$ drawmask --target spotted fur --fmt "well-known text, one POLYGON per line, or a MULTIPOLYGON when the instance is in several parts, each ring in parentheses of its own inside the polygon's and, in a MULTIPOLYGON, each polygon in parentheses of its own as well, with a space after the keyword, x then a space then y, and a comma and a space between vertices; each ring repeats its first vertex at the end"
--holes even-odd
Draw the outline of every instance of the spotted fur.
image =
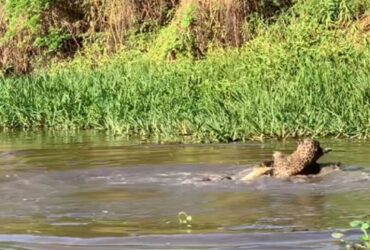
POLYGON ((273 173, 272 175, 279 178, 283 178, 291 176, 298 175, 317 174, 320 170, 320 166, 315 162, 324 154, 324 150, 320 146, 319 142, 311 139, 305 139, 299 142, 297 148, 293 153, 289 155, 285 155, 280 152, 275 152, 273 156, 273 173))

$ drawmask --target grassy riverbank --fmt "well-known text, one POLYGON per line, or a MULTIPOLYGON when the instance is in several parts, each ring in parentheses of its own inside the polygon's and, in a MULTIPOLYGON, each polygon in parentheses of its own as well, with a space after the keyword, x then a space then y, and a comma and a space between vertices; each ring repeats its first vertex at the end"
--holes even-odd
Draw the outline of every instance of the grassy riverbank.
POLYGON ((370 127, 370 48, 367 41, 367 9, 370 5, 364 1, 340 1, 338 12, 322 11, 321 1, 312 1, 313 7, 302 0, 272 23, 268 24, 260 20, 256 20, 253 39, 240 48, 226 49, 208 49, 207 56, 201 60, 182 56, 173 61, 160 60, 147 43, 148 53, 133 49, 123 49, 112 55, 91 55, 83 54, 66 63, 57 63, 50 67, 28 76, 0 78, 0 123, 3 128, 93 128, 131 135, 167 137, 167 138, 190 134, 195 141, 225 141, 242 140, 257 136, 278 137, 315 135, 320 136, 368 136, 370 127))
POLYGON ((352 51, 355 61, 347 56, 333 60, 332 55, 321 55, 313 51, 307 51, 303 58, 294 51, 288 49, 276 55, 269 53, 264 57, 251 57, 235 53, 214 56, 204 61, 184 61, 175 64, 155 63, 139 58, 124 64, 112 65, 108 68, 84 73, 64 72, 3 80, 0 85, 0 123, 6 127, 36 127, 43 126, 57 128, 93 128, 106 129, 130 134, 151 135, 168 135, 191 134, 198 138, 221 140, 236 140, 260 135, 284 137, 290 135, 367 135, 370 127, 370 68, 369 53, 352 51), (260 63, 267 66, 261 68, 260 63), (341 62, 347 60, 346 65, 341 62))

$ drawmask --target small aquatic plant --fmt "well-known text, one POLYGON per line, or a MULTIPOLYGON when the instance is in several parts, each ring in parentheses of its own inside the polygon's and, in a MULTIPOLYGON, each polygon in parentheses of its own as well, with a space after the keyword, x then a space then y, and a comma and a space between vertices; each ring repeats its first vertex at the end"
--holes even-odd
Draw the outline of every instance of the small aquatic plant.
POLYGON ((341 242, 346 244, 346 249, 353 250, 366 249, 370 249, 370 240, 369 236, 370 230, 370 220, 366 221, 355 220, 349 223, 352 228, 356 228, 361 230, 363 234, 360 239, 360 243, 355 243, 347 242, 344 238, 345 235, 343 233, 337 232, 332 233, 332 237, 341 241, 341 242))
POLYGON ((356 228, 360 229, 363 233, 361 240, 364 245, 367 249, 370 249, 370 240, 369 236, 370 230, 370 219, 369 221, 365 221, 355 220, 350 223, 350 225, 352 228, 356 228))
POLYGON ((179 212, 177 217, 178 217, 179 224, 182 225, 186 226, 186 227, 190 228, 192 227, 191 222, 192 220, 192 216, 187 214, 186 212, 182 211, 180 212, 179 212))
POLYGON ((179 212, 177 216, 179 223, 180 227, 185 227, 186 229, 186 233, 192 233, 192 226, 191 222, 192 220, 192 216, 187 214, 186 212, 182 211, 180 212, 179 212))

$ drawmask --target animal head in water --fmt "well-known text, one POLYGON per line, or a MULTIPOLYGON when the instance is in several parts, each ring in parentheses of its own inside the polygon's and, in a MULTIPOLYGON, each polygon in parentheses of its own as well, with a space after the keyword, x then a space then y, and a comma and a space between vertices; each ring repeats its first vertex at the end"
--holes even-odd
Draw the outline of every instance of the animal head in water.
POLYGON ((323 150, 320 145, 319 142, 312 139, 305 139, 303 140, 298 142, 298 145, 296 150, 294 153, 296 157, 298 157, 308 163, 312 163, 319 159, 325 153, 329 151, 329 149, 327 150, 323 150))

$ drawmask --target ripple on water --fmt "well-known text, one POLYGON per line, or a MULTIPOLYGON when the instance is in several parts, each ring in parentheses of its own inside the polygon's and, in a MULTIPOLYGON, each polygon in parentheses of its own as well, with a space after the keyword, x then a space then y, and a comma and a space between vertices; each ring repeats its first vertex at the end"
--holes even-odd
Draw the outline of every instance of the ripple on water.
POLYGON ((254 164, 269 157, 274 150, 279 149, 287 153, 296 146, 291 143, 284 144, 280 143, 215 145, 149 145, 143 146, 122 144, 88 137, 76 143, 64 143, 43 138, 40 144, 33 145, 28 138, 27 144, 10 145, 1 147, 0 160, 0 195, 2 199, 0 206, 0 248, 18 249, 212 249, 340 249, 330 238, 328 227, 347 227, 349 221, 369 212, 370 194, 369 166, 367 156, 370 148, 358 143, 329 141, 322 144, 334 149, 333 153, 322 160, 344 162, 344 171, 337 171, 315 178, 296 178, 288 180, 281 180, 265 177, 249 183, 241 182, 239 177, 254 164), (193 217, 190 228, 180 226, 176 215, 181 211, 185 211, 193 217), (234 180, 220 180, 227 175, 235 176, 234 180), (208 177, 219 181, 201 181, 208 177))

